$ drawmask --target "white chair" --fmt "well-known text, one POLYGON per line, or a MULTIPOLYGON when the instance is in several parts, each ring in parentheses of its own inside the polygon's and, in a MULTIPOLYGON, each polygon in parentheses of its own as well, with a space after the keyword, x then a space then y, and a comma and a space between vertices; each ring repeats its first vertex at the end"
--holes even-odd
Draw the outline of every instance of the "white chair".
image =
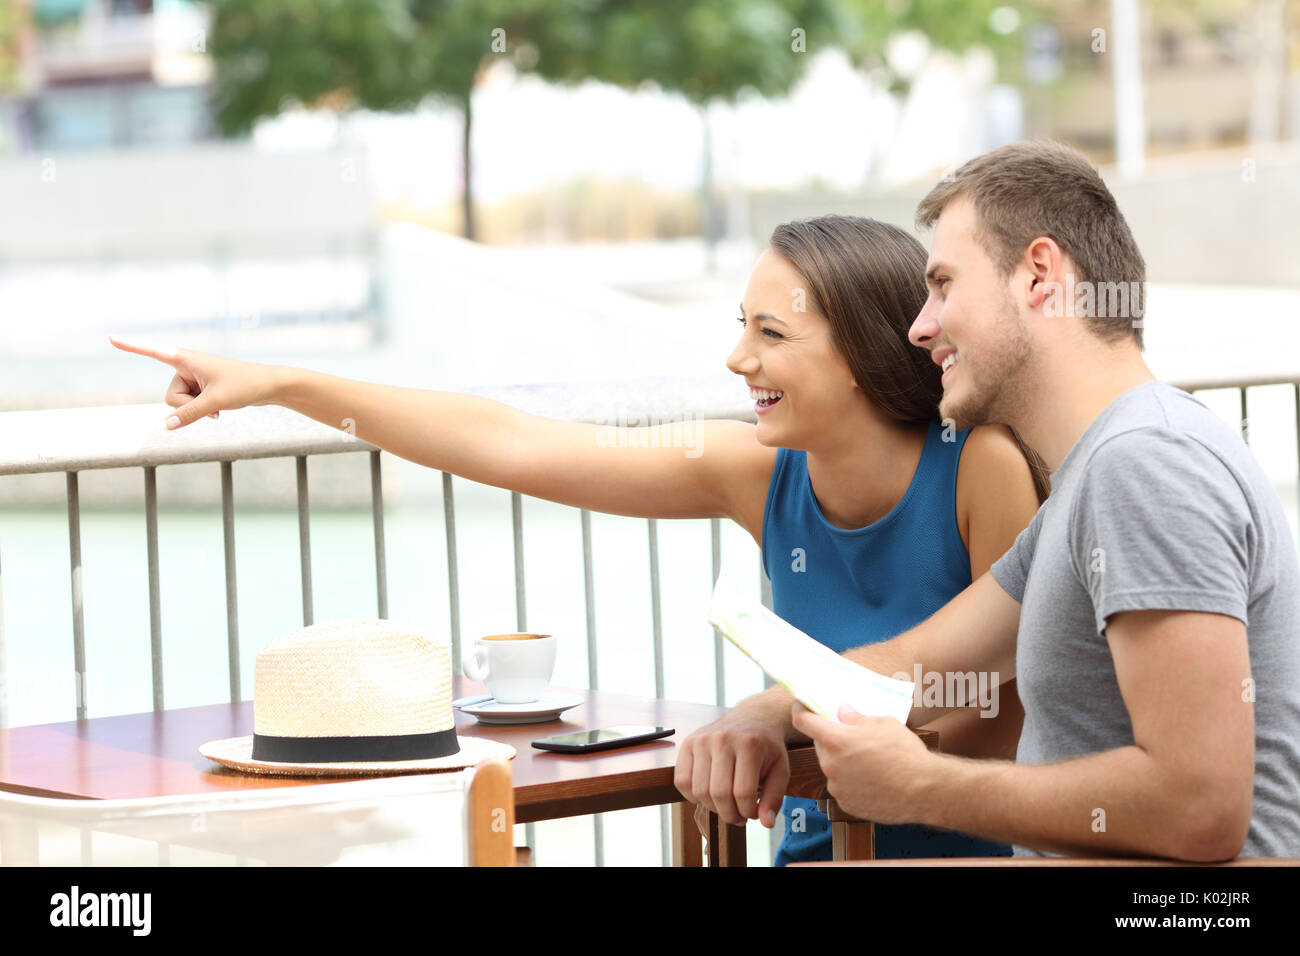
POLYGON ((337 783, 222 791, 202 795, 135 799, 78 800, 0 793, 0 865, 122 866, 305 865, 310 866, 369 865, 512 866, 515 862, 513 843, 514 808, 509 764, 494 760, 460 772, 380 777, 337 783))

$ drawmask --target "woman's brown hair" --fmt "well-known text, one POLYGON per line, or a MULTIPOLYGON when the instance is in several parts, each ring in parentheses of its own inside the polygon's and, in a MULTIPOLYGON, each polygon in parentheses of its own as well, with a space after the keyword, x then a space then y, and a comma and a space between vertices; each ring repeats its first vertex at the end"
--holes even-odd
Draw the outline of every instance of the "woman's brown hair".
MULTIPOLYGON (((916 237, 895 226, 869 218, 834 215, 788 222, 774 228, 769 246, 790 262, 806 281, 805 303, 825 316, 830 323, 833 342, 847 361, 856 381, 868 399, 893 419, 911 422, 936 421, 942 393, 941 373, 926 351, 911 344, 907 332, 929 296, 924 278, 927 253, 916 237)), ((1040 503, 1049 491, 1047 472, 1040 457, 1015 437, 1029 464, 1040 503)))

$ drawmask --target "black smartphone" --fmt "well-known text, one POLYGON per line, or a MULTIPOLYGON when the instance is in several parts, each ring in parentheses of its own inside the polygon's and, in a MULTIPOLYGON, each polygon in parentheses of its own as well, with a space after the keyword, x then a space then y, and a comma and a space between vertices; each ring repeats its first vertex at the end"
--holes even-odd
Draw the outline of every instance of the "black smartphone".
POLYGON ((607 728, 590 730, 554 736, 533 741, 532 746, 538 749, 566 753, 587 753, 632 745, 669 736, 675 732, 675 728, 624 725, 607 728))

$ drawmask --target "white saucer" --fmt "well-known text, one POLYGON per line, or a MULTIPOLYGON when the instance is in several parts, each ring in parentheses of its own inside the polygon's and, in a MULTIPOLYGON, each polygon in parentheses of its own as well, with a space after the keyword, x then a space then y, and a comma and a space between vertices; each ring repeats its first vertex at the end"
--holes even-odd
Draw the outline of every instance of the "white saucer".
POLYGON ((475 717, 481 722, 487 724, 525 724, 551 721, 557 719, 562 712, 584 703, 585 698, 581 693, 547 692, 537 701, 525 703, 506 704, 490 699, 476 703, 462 705, 462 701, 476 701, 478 697, 466 697, 452 702, 453 707, 475 717))

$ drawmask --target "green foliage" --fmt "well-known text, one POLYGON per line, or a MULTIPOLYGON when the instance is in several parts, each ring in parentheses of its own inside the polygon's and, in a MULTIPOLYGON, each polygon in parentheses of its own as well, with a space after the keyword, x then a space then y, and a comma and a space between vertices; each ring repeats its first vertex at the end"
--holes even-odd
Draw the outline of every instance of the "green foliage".
POLYGON ((258 117, 274 115, 292 103, 381 110, 411 110, 428 96, 441 96, 464 105, 482 68, 494 57, 506 56, 519 68, 559 82, 574 83, 593 78, 633 88, 648 80, 700 103, 716 98, 731 99, 747 87, 767 96, 781 94, 798 78, 808 55, 792 50, 795 29, 802 30, 808 54, 833 40, 839 24, 835 0, 276 0, 213 0, 214 20, 210 47, 217 69, 216 94, 218 122, 228 134, 246 132, 258 117))
POLYGON ((832 39, 834 32, 830 4, 824 0, 621 0, 601 3, 589 1, 582 5, 595 12, 588 19, 589 29, 570 33, 560 56, 540 59, 536 70, 551 80, 573 80, 585 75, 630 88, 649 81, 666 90, 679 91, 697 105, 715 99, 732 100, 746 88, 764 95, 778 95, 788 90, 804 69, 808 54, 832 39), (796 31, 802 31, 803 52, 795 49, 796 31))
POLYGON ((890 37, 905 31, 918 31, 926 36, 933 47, 960 54, 976 45, 984 46, 994 55, 1004 75, 1013 72, 1022 49, 1025 26, 1044 15, 1047 5, 1041 0, 883 0, 879 2, 864 0, 834 0, 841 25, 840 44, 858 65, 881 71, 891 90, 900 91, 906 88, 906 81, 892 70, 885 56, 890 37), (1019 13, 1020 27, 1011 34, 999 34, 992 27, 993 10, 1008 7, 1019 13))
POLYGON ((340 109, 355 105, 369 106, 393 99, 401 85, 391 53, 409 44, 411 26, 401 0, 280 0, 274 4, 256 0, 215 0, 209 48, 216 68, 215 96, 218 122, 227 135, 246 132, 259 117, 275 115, 293 104, 318 105, 326 103, 340 109))
POLYGON ((4 3, 0 5, 0 93, 12 92, 17 88, 19 11, 15 5, 4 3))
MULTIPOLYGON (((209 46, 216 68, 215 94, 217 122, 228 136, 248 131, 258 118, 277 114, 292 105, 385 111, 412 110, 430 96, 458 104, 465 117, 464 150, 469 151, 470 95, 478 79, 495 58, 508 58, 517 68, 563 84, 595 79, 633 89, 649 81, 700 106, 714 100, 733 101, 746 89, 770 98, 788 92, 814 54, 834 44, 847 50, 856 64, 884 69, 887 81, 901 89, 900 78, 889 75, 885 53, 889 36, 900 30, 919 29, 936 45, 960 51, 979 41, 995 49, 1012 45, 992 31, 988 14, 1006 0, 274 0, 212 0, 214 19, 209 46)), ((469 155, 465 155, 464 233, 474 235, 469 155)))

